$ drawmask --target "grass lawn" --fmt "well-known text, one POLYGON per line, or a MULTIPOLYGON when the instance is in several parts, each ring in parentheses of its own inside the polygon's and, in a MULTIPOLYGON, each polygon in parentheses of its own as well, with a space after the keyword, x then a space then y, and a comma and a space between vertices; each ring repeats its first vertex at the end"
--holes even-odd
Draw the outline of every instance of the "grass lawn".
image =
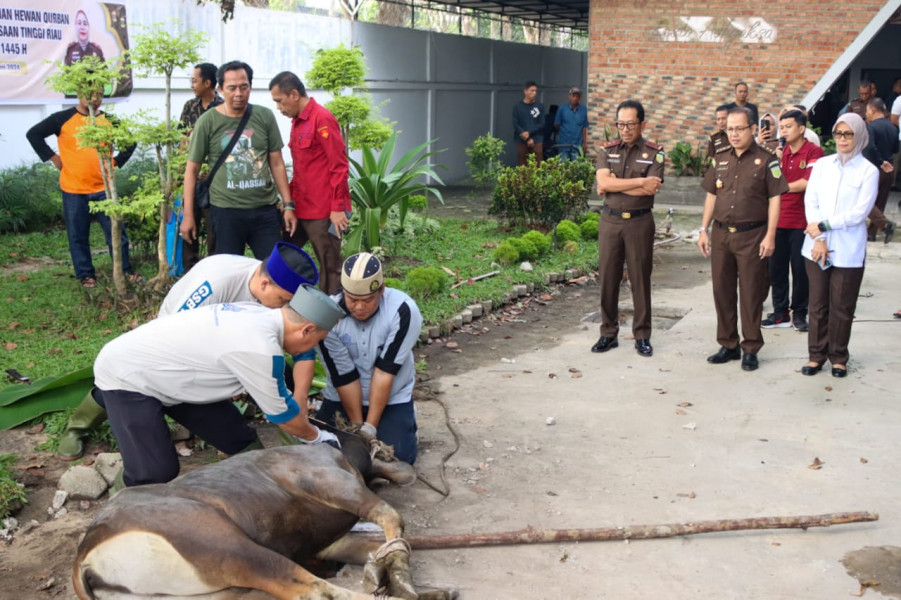
MULTIPOLYGON (((98 352, 106 342, 154 317, 162 296, 141 285, 134 289, 135 297, 128 302, 129 308, 114 310, 112 300, 111 264, 99 225, 92 225, 91 245, 98 276, 98 287, 91 291, 83 290, 74 278, 69 256, 65 232, 62 228, 40 233, 0 235, 0 352, 2 371, 13 369, 32 379, 70 372, 92 364, 98 352)), ((387 275, 402 280, 405 273, 418 266, 446 267, 463 280, 495 270, 502 271, 499 275, 443 292, 419 302, 426 324, 444 324, 467 305, 484 300, 500 301, 513 284, 533 282, 539 290, 544 284, 544 274, 572 268, 591 271, 597 265, 597 243, 582 240, 575 254, 555 253, 533 262, 534 272, 521 271, 518 264, 502 268, 493 262, 494 247, 509 236, 521 235, 521 231, 506 232, 492 219, 444 219, 436 232, 395 243, 384 262, 387 275)), ((145 251, 144 255, 132 256, 132 263, 147 279, 156 273, 155 255, 145 251)), ((0 388, 10 384, 4 379, 0 388)))

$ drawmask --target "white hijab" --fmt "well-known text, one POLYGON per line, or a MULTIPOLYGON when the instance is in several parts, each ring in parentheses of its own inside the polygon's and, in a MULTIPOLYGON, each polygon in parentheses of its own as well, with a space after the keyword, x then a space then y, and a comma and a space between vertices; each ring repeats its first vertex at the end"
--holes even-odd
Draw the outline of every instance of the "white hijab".
POLYGON ((849 126, 854 134, 854 144, 850 152, 837 152, 842 166, 857 156, 868 146, 869 142, 868 130, 866 124, 862 118, 855 113, 849 112, 840 116, 832 130, 834 136, 836 126, 840 123, 844 123, 849 126))

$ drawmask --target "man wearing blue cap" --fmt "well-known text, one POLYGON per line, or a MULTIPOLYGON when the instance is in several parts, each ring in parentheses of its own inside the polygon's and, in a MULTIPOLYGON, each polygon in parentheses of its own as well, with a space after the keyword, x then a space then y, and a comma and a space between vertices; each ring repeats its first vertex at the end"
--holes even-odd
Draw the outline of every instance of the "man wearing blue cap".
POLYGON ((169 416, 227 455, 263 447, 254 431, 229 399, 244 390, 250 392, 267 419, 299 443, 338 443, 334 434, 318 429, 307 420, 306 401, 297 402, 287 389, 284 377, 284 351, 296 356, 314 348, 345 314, 338 304, 312 285, 300 286, 288 305, 274 311, 253 303, 213 304, 149 322, 105 344, 94 364, 96 399, 106 410, 123 459, 123 483, 128 486, 167 482, 179 475, 179 463, 164 416, 169 416))
MULTIPOLYGON (((313 259, 300 248, 288 243, 278 242, 266 262, 239 255, 216 255, 203 259, 173 286, 163 301, 158 316, 162 317, 204 306, 222 303, 257 302, 268 308, 281 308, 288 303, 302 284, 316 285, 319 275, 313 259)), ((70 418, 66 430, 61 437, 57 454, 62 460, 74 460, 83 456, 83 437, 107 416, 92 396, 88 394, 70 418)), ((295 357, 294 377, 296 398, 305 398, 314 374, 315 351, 310 351, 295 357)))

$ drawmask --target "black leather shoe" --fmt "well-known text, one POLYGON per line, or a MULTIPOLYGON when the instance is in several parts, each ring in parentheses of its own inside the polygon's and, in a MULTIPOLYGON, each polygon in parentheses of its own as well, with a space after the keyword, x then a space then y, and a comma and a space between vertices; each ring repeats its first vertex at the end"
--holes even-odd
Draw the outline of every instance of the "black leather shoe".
POLYGON ((592 346, 591 351, 595 353, 602 353, 614 348, 618 347, 618 340, 616 336, 612 337, 602 336, 596 343, 596 344, 592 346))
POLYGON ((842 378, 846 377, 848 373, 847 368, 837 368, 833 367, 831 371, 832 376, 838 378, 842 378))
POLYGON ((801 370, 801 374, 807 376, 812 376, 818 374, 822 369, 822 363, 814 366, 806 365, 802 366, 801 370))
POLYGON ((642 339, 635 339, 635 348, 638 354, 645 357, 651 357, 653 354, 653 349, 648 338, 642 339))
POLYGON ((886 244, 890 243, 892 239, 896 229, 896 222, 889 221, 884 230, 884 243, 886 244))
POLYGON ((757 355, 750 353, 745 353, 742 359, 741 366, 743 370, 748 371, 752 371, 757 369, 759 365, 757 355))
POLYGON ((708 357, 707 356, 707 361, 713 364, 722 364, 733 360, 737 360, 741 359, 741 351, 739 347, 731 349, 721 346, 718 352, 708 357))

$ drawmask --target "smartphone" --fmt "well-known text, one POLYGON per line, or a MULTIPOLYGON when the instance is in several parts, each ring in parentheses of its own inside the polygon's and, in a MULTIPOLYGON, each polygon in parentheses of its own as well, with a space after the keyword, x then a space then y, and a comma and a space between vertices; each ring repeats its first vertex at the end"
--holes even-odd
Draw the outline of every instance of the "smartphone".
POLYGON ((822 264, 818 260, 816 263, 819 267, 820 265, 821 270, 825 270, 829 269, 832 265, 832 261, 830 255, 827 254, 826 259, 822 264))
POLYGON ((787 140, 788 139, 784 136, 783 136, 779 138, 778 143, 779 141, 779 146, 780 148, 784 148, 786 144, 787 140))
MULTIPOLYGON (((340 237, 337 232, 334 223, 331 223, 328 229, 329 234, 335 237, 340 237)), ((345 211, 345 215, 349 221, 351 215, 351 211, 345 211)), ((346 227, 343 233, 346 234, 348 230, 346 227)))

